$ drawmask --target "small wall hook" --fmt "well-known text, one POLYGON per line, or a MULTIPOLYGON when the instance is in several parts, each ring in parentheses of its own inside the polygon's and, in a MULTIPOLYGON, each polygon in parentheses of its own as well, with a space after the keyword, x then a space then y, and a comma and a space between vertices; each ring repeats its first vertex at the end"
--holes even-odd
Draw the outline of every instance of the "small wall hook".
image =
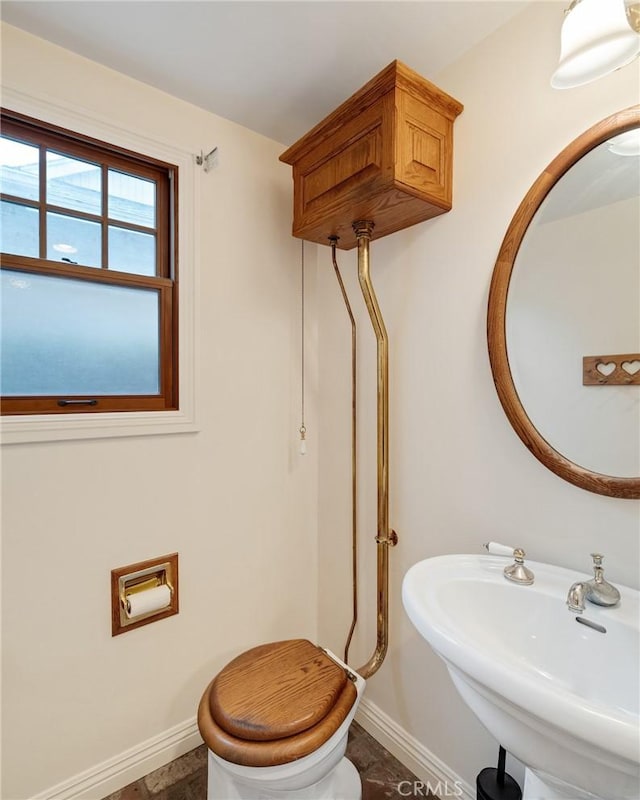
POLYGON ((210 152, 205 155, 201 149, 200 154, 195 156, 195 160, 197 165, 202 166, 204 171, 207 173, 212 169, 215 164, 218 148, 214 147, 210 152))

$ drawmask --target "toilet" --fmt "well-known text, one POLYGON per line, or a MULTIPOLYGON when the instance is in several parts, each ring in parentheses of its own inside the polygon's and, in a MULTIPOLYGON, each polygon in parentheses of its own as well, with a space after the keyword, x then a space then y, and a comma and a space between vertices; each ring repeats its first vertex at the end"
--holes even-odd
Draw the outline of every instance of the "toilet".
POLYGON ((208 800, 361 800, 361 783, 357 770, 345 756, 348 731, 365 687, 365 681, 332 653, 305 639, 294 639, 260 645, 241 654, 223 668, 204 691, 198 710, 198 727, 208 749, 208 800))

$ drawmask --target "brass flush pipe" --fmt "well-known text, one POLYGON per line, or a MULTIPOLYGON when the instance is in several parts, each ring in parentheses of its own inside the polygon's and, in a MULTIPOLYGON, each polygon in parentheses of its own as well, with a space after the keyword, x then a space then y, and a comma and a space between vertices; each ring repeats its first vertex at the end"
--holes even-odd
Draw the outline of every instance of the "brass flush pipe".
POLYGON ((388 646, 389 608, 388 603, 389 569, 388 548, 397 544, 397 534, 389 528, 389 496, 388 393, 388 340, 387 333, 370 277, 369 246, 374 223, 370 221, 356 221, 352 226, 357 239, 358 269, 359 282, 377 340, 377 566, 377 639, 375 651, 367 662, 356 671, 366 680, 379 669, 385 657, 388 646))
POLYGON ((357 330, 356 323, 337 262, 336 256, 337 236, 330 236, 329 240, 331 244, 332 258, 333 265, 345 307, 351 324, 352 417, 351 421, 352 445, 352 604, 353 610, 351 626, 347 637, 344 654, 344 662, 348 664, 348 655, 351 642, 358 619, 358 570, 357 559, 358 555, 357 538, 357 492, 358 484, 357 461, 357 330))

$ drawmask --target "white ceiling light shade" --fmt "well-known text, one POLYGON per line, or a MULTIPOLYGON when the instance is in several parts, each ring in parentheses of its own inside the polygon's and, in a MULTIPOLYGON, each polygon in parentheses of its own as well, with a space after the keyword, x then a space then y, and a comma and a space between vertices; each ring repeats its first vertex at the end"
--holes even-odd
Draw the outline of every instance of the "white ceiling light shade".
POLYGON ((552 87, 558 89, 572 88, 595 80, 629 63, 640 53, 640 35, 631 27, 624 0, 574 0, 566 14, 562 27, 560 63, 551 80, 552 87))
POLYGON ((608 142, 608 150, 616 155, 627 156, 640 156, 640 128, 635 128, 617 136, 608 142))

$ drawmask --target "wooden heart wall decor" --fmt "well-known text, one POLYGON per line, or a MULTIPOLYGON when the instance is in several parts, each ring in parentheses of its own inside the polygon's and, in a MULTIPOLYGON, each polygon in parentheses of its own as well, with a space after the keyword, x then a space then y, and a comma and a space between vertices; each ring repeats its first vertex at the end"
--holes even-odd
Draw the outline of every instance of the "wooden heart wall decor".
POLYGON ((584 356, 583 361, 583 385, 640 385, 640 354, 627 354, 592 356, 584 356))

